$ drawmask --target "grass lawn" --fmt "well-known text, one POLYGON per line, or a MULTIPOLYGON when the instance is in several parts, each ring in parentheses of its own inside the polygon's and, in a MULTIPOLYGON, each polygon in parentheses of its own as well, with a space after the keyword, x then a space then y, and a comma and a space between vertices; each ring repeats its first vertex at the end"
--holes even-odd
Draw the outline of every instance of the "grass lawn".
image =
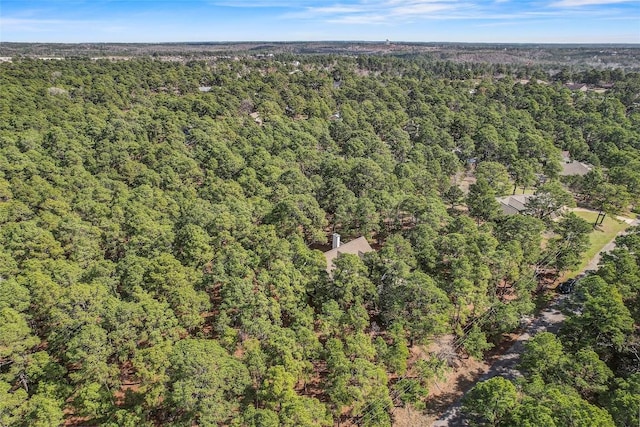
MULTIPOLYGON (((629 225, 623 221, 619 221, 607 215, 605 218, 603 223, 598 228, 593 230, 589 237, 590 239, 590 245, 588 249, 582 256, 583 261, 581 263, 575 270, 562 275, 572 277, 586 267, 590 260, 608 243, 621 231, 627 228, 629 225)), ((574 211, 575 214, 592 224, 594 223, 597 217, 597 213, 595 212, 574 211)))
MULTIPOLYGON (((526 190, 522 187, 518 187, 516 190, 515 195, 524 194, 534 194, 536 190, 537 189, 533 186, 529 187, 527 187, 526 190)), ((512 195, 511 194, 513 191, 513 186, 511 186, 511 192, 508 194, 512 195)))

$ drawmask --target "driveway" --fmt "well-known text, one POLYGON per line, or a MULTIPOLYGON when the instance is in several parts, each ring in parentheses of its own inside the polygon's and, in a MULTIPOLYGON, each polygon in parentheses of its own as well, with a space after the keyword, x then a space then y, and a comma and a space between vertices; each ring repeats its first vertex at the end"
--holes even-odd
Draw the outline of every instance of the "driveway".
MULTIPOLYGON (((532 321, 526 329, 524 333, 519 336, 514 343, 490 368, 485 374, 478 378, 476 382, 481 382, 496 376, 502 376, 508 379, 514 379, 521 375, 516 368, 518 363, 526 342, 537 333, 546 331, 556 333, 565 319, 564 315, 560 310, 561 303, 566 299, 567 295, 558 295, 547 308, 540 312, 539 316, 532 321)), ((433 427, 462 426, 466 425, 460 413, 461 405, 461 399, 458 399, 433 425, 433 427)))

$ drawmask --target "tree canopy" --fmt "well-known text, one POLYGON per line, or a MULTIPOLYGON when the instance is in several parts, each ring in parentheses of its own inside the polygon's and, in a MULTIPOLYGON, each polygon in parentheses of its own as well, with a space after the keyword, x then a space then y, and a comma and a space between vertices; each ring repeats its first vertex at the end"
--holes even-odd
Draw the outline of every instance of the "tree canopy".
MULTIPOLYGON (((197 58, 174 62, 150 57, 115 60, 76 57, 55 61, 16 58, 0 66, 0 425, 54 425, 79 419, 93 425, 180 425, 327 426, 342 419, 373 426, 392 425, 391 407, 401 401, 423 406, 428 377, 440 371, 442 360, 421 355, 420 347, 443 335, 453 336, 460 356, 479 357, 532 310, 535 266, 543 262, 561 272, 574 264, 585 243, 585 225, 570 215, 556 222, 547 219, 570 199, 557 181, 561 149, 597 167, 583 178, 565 181, 581 201, 614 214, 639 200, 637 73, 601 74, 613 88, 605 92, 571 92, 558 78, 545 85, 515 79, 543 72, 528 66, 448 63, 429 56, 282 55, 197 58), (531 216, 504 217, 495 198, 517 187, 533 187, 542 174, 549 182, 537 188, 531 216), (364 235, 377 251, 361 256, 341 254, 330 276, 322 254, 333 231, 347 241, 364 235), (457 184, 466 173, 477 178, 467 191, 457 184)), ((477 419, 505 423, 511 410, 525 426, 551 419, 559 426, 572 416, 610 421, 597 402, 620 419, 635 421, 633 356, 638 354, 638 246, 637 233, 620 239, 619 249, 604 258, 601 272, 584 286, 584 311, 568 320, 555 364, 541 374, 550 394, 558 393, 557 405, 538 411, 535 391, 514 398, 510 384, 496 381, 477 394, 507 393, 495 408, 470 405, 477 419), (561 357, 560 350, 574 352, 587 371, 561 357), (611 399, 602 404, 603 387, 610 387, 611 399), (547 383, 559 376, 568 384, 547 383)), ((532 346, 528 367, 541 365, 532 346)))

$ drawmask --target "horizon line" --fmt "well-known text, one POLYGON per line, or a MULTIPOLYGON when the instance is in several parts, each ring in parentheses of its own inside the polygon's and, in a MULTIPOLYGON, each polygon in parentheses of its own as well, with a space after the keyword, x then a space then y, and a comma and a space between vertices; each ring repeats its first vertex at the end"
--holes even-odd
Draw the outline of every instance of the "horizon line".
POLYGON ((7 44, 43 44, 76 45, 88 44, 97 45, 104 45, 108 44, 115 45, 138 44, 138 45, 195 44, 243 44, 266 43, 289 44, 328 43, 355 43, 370 44, 374 43, 391 44, 457 44, 480 45, 581 45, 585 46, 594 45, 617 45, 636 46, 640 47, 640 42, 564 42, 560 41, 556 42, 537 42, 533 41, 529 42, 504 41, 498 42, 474 41, 415 41, 391 40, 387 39, 383 40, 346 40, 237 40, 215 41, 211 40, 207 41, 203 40, 183 41, 163 41, 157 42, 131 41, 127 42, 119 41, 87 41, 69 42, 47 41, 0 41, 0 45, 7 44))

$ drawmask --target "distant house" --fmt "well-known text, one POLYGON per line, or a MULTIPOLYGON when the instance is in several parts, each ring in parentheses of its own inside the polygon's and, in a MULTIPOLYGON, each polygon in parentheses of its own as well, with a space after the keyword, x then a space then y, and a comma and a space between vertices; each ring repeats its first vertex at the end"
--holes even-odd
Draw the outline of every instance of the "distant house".
POLYGON ((529 200, 534 195, 528 194, 523 194, 521 195, 514 195, 502 197, 498 197, 497 200, 499 203, 502 210, 505 215, 513 215, 523 213, 526 209, 526 205, 529 200))
POLYGON ((210 86, 201 86, 197 89, 201 92, 207 92, 211 91, 212 87, 210 86))
MULTIPOLYGON (((528 79, 521 79, 517 82, 520 84, 525 85, 530 83, 530 80, 528 79)), ((544 85, 548 85, 548 82, 540 79, 536 79, 535 81, 537 84, 544 85)))
POLYGON ((369 244, 365 237, 362 236, 345 244, 341 244, 340 239, 340 234, 334 233, 332 237, 332 249, 324 253, 327 264, 326 270, 330 277, 335 267, 333 261, 341 253, 357 255, 361 257, 366 253, 374 251, 373 249, 369 244))
POLYGON ((578 175, 582 176, 587 174, 593 168, 591 165, 573 160, 572 160, 569 151, 562 151, 562 169, 559 174, 561 176, 569 176, 578 175))
POLYGON ((263 121, 260 117, 258 112, 253 112, 248 115, 254 120, 255 124, 256 122, 258 125, 262 125, 263 121))
POLYGON ((588 90, 588 86, 586 84, 582 83, 568 83, 564 86, 573 91, 587 92, 586 91, 588 90))

